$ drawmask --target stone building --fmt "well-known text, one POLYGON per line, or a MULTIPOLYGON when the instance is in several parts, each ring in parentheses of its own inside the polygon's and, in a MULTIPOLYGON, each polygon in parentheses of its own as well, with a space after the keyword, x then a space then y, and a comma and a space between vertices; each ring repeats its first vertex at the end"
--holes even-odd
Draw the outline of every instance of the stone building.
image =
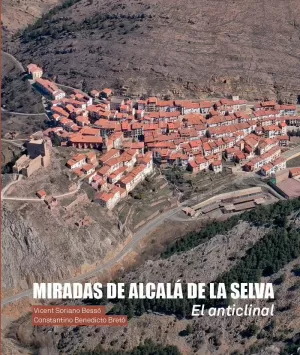
POLYGON ((50 154, 51 148, 49 142, 42 139, 32 139, 26 143, 27 151, 28 155, 23 155, 18 159, 13 167, 13 173, 21 174, 28 177, 41 167, 49 167, 51 160, 50 154))

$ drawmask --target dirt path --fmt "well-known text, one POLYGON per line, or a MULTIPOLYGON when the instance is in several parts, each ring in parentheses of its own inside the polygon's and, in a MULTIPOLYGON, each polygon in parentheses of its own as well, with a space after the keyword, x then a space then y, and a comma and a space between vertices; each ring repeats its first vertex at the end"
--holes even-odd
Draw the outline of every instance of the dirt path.
MULTIPOLYGON (((15 196, 7 197, 5 195, 6 191, 8 190, 10 186, 18 182, 21 178, 18 178, 18 180, 14 181, 13 181, 6 186, 1 192, 1 199, 3 200, 20 201, 39 202, 43 201, 42 199, 29 197, 13 197, 15 196)), ((71 196, 78 192, 81 186, 82 182, 80 181, 79 181, 75 190, 58 195, 53 196, 54 198, 59 199, 63 199, 63 198, 71 196)), ((23 176, 21 175, 19 175, 19 177, 23 176)))
POLYGON ((19 175, 17 179, 13 181, 12 181, 5 186, 1 191, 1 200, 5 199, 4 198, 4 195, 9 188, 13 185, 17 183, 20 179, 21 179, 23 178, 19 175))
POLYGON ((35 202, 42 202, 43 200, 38 198, 34 198, 22 197, 3 197, 2 200, 9 201, 9 200, 14 201, 18 201, 35 202))
MULTIPOLYGON (((132 238, 128 244, 114 257, 103 265, 98 266, 93 270, 84 274, 78 276, 67 280, 61 280, 58 282, 71 282, 69 283, 76 282, 85 281, 112 268, 134 250, 135 246, 144 238, 165 222, 167 220, 176 220, 176 214, 181 210, 183 206, 187 205, 191 200, 193 201, 194 197, 190 200, 185 201, 178 206, 159 215, 151 221, 150 221, 134 234, 132 238)), ((3 300, 2 301, 2 306, 12 303, 16 301, 25 297, 30 297, 32 294, 32 289, 24 291, 3 300)), ((73 192, 56 196, 56 198, 61 198, 65 197, 74 192, 73 192)))
MULTIPOLYGON (((23 144, 15 142, 15 140, 2 139, 2 142, 5 142, 10 144, 23 150, 24 149, 26 148, 23 145, 23 144)), ((27 139, 24 139, 24 141, 27 141, 27 139)))

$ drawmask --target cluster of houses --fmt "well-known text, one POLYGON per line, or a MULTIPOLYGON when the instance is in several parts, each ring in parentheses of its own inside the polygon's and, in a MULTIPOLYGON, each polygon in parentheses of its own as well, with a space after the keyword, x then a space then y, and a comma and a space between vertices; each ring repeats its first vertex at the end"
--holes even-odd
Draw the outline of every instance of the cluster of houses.
POLYGON ((285 162, 280 157, 281 149, 288 146, 287 125, 300 125, 300 119, 297 115, 296 105, 281 105, 274 101, 264 101, 250 107, 247 102, 236 96, 215 101, 165 100, 153 97, 141 100, 135 100, 116 97, 111 89, 93 90, 88 94, 76 89, 70 96, 58 88, 56 84, 42 78, 42 69, 38 70, 36 65, 32 64, 28 66, 28 72, 42 91, 48 95, 51 101, 51 119, 55 125, 43 133, 63 146, 71 146, 81 149, 96 149, 103 153, 99 160, 94 153, 74 156, 68 163, 69 168, 80 177, 87 176, 92 186, 97 190, 96 200, 110 209, 153 169, 153 160, 158 164, 188 169, 194 173, 211 169, 216 172, 222 171, 222 159, 229 160, 239 165, 246 171, 258 171, 267 176, 285 167, 285 162))
POLYGON ((144 180, 147 176, 153 172, 153 160, 152 153, 148 152, 144 154, 140 153, 138 149, 116 149, 112 148, 104 154, 97 158, 96 152, 92 151, 86 154, 80 153, 72 156, 66 165, 80 178, 85 178, 97 193, 95 195, 94 201, 110 210, 123 198, 127 196, 129 192, 133 190, 137 184, 144 180))

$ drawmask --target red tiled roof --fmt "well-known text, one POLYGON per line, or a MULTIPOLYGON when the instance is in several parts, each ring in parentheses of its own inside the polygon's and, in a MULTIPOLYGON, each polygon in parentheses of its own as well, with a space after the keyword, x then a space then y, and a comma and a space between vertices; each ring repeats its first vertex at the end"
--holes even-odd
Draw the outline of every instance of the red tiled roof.
POLYGON ((69 139, 73 143, 83 143, 99 144, 103 142, 103 141, 102 137, 98 136, 90 136, 86 135, 84 136, 78 135, 69 139))
POLYGON ((80 134, 84 135, 99 136, 100 136, 100 129, 97 129, 89 127, 84 127, 80 130, 80 134))

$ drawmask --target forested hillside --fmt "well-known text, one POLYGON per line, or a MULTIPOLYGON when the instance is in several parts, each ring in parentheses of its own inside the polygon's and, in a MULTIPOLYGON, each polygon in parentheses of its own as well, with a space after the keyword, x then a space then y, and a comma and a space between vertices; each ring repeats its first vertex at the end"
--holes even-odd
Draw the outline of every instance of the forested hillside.
MULTIPOLYGON (((175 243, 162 258, 149 261, 137 268, 120 276, 118 282, 175 282, 180 278, 183 285, 187 282, 224 282, 228 284, 234 282, 273 282, 275 294, 275 300, 251 300, 251 304, 261 307, 269 307, 274 304, 275 312, 273 317, 210 317, 206 315, 201 317, 191 317, 192 304, 204 304, 207 308, 213 306, 226 306, 231 303, 231 299, 218 301, 210 300, 116 300, 114 304, 109 300, 95 301, 85 300, 82 304, 107 304, 111 314, 127 314, 130 319, 128 327, 81 327, 57 329, 55 333, 48 333, 41 329, 36 333, 32 328, 32 335, 29 330, 31 326, 29 318, 14 328, 15 339, 24 339, 24 328, 27 335, 26 344, 35 344, 37 339, 45 337, 40 348, 45 350, 49 343, 58 354, 72 353, 83 355, 117 355, 179 354, 190 354, 233 355, 266 354, 262 350, 272 346, 272 350, 265 350, 267 354, 292 354, 299 341, 300 320, 297 315, 300 298, 299 294, 300 256, 300 222, 299 217, 300 199, 285 201, 281 201, 273 205, 261 207, 230 219, 225 223, 219 224, 214 221, 206 225, 202 231, 190 234, 175 243)), ((235 305, 242 306, 248 304, 250 300, 234 300, 235 305)))
MULTIPOLYGON (((300 199, 295 200, 282 201, 270 206, 263 206, 245 213, 240 216, 235 216, 224 223, 211 223, 202 231, 198 233, 193 233, 177 242, 171 251, 186 251, 194 247, 217 234, 221 234, 229 231, 241 220, 245 220, 251 223, 262 226, 267 225, 271 228, 270 232, 254 245, 238 263, 227 272, 219 277, 215 282, 229 285, 234 282, 241 283, 260 282, 262 277, 269 277, 277 272, 288 263, 300 256, 300 231, 289 222, 288 217, 291 216, 300 209, 300 199)), ((149 310, 166 314, 174 314, 181 318, 191 314, 193 304, 198 304, 200 300, 194 299, 188 299, 185 296, 184 299, 132 299, 120 300, 110 312, 112 314, 126 314, 131 318, 134 316, 140 316, 149 310)), ((218 306, 226 306, 230 300, 219 300, 215 301, 207 299, 205 301, 207 307, 218 306)), ((100 301, 93 300, 86 303, 96 304, 100 301)), ((101 303, 108 303, 102 299, 101 303)))
POLYGON ((167 251, 162 254, 162 257, 168 257, 175 253, 186 251, 193 248, 216 235, 220 233, 226 233, 239 223, 239 221, 246 221, 258 226, 263 226, 286 227, 288 216, 300 210, 300 202, 299 198, 294 200, 286 201, 281 201, 273 205, 256 207, 254 210, 244 212, 243 214, 234 216, 225 221, 220 222, 218 221, 214 221, 207 224, 201 231, 196 233, 194 232, 188 234, 168 247, 167 251))
POLYGON ((150 340, 151 341, 146 341, 145 344, 140 345, 133 349, 129 351, 121 351, 123 350, 118 351, 106 350, 100 347, 93 351, 83 352, 79 355, 180 355, 180 353, 178 349, 174 346, 164 346, 159 344, 155 344, 150 340))

